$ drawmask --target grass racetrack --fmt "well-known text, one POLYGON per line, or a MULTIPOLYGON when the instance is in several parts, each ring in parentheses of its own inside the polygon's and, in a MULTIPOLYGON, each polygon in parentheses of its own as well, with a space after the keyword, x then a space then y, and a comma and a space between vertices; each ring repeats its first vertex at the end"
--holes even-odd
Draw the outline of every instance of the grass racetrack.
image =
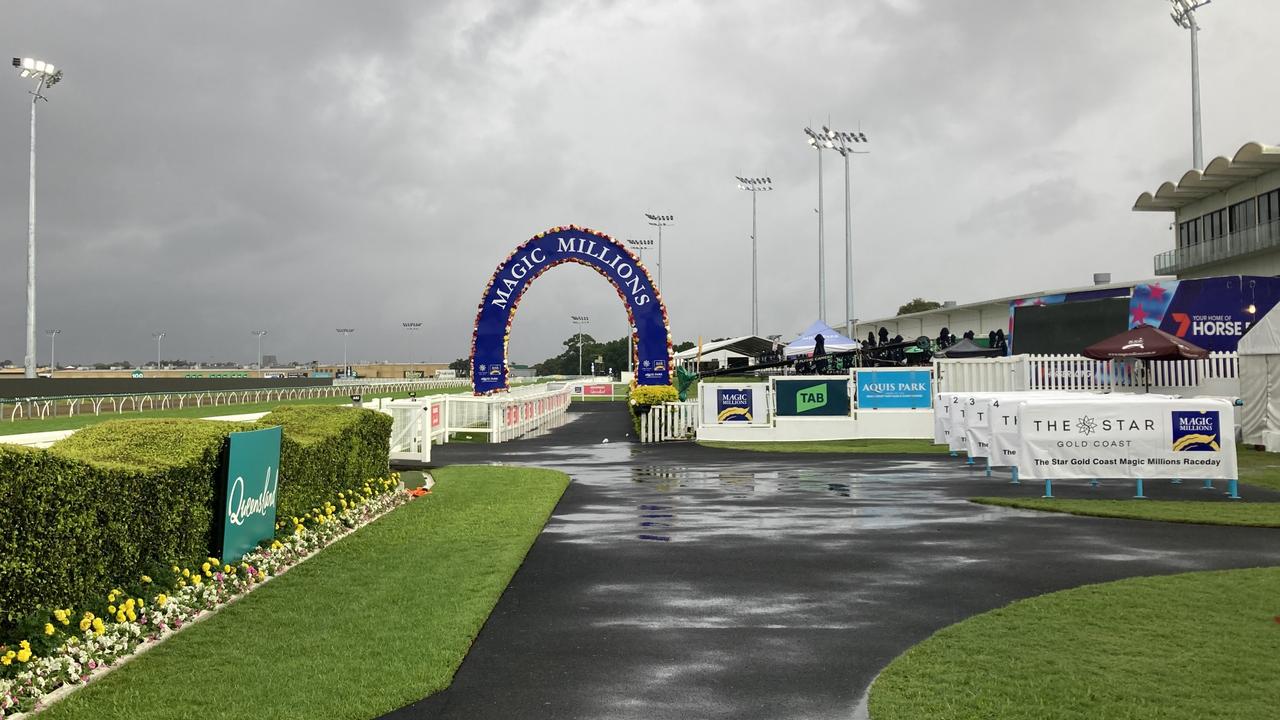
POLYGON ((437 482, 432 494, 405 505, 343 539, 211 617, 187 629, 123 667, 51 707, 39 717, 54 720, 70 718, 136 720, 147 718, 373 718, 447 687, 473 641, 566 488, 568 476, 552 470, 487 466, 444 468, 433 472, 437 482))
POLYGON ((896 659, 873 684, 869 701, 871 720, 987 720, 1093 720, 1100 718, 1133 720, 1222 719, 1256 720, 1276 716, 1276 699, 1280 694, 1280 567, 1130 579, 1072 589, 1020 601, 945 628, 896 659))

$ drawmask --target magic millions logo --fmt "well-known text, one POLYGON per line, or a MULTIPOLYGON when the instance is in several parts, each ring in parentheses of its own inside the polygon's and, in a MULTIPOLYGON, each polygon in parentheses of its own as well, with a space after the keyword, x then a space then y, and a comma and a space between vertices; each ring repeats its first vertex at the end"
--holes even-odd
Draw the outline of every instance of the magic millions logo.
POLYGON ((751 393, 750 389, 730 388, 723 388, 718 390, 717 397, 717 421, 722 422, 748 422, 752 421, 751 406, 751 393))
POLYGON ((1172 450, 1177 452, 1200 451, 1215 452, 1220 450, 1220 420, 1218 411, 1172 411, 1172 450))

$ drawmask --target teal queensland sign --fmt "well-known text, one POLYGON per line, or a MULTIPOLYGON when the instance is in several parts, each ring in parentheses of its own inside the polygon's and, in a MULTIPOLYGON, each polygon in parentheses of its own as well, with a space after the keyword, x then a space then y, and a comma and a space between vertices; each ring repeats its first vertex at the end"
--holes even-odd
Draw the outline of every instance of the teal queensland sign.
POLYGON ((850 402, 848 379, 789 378, 776 380, 776 407, 778 416, 850 416, 850 402))
POLYGON ((281 438, 281 427, 260 430, 230 433, 226 475, 220 479, 220 520, 215 520, 215 538, 219 543, 218 556, 225 562, 238 562, 244 554, 256 548, 260 541, 273 537, 275 529, 281 438))

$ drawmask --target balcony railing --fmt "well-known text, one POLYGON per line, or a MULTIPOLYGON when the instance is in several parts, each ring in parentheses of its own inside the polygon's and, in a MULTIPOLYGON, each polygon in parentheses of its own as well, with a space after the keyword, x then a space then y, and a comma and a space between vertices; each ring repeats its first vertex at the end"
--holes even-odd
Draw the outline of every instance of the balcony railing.
POLYGON ((1191 268, 1223 261, 1271 249, 1280 249, 1280 220, 1239 231, 1217 238, 1157 254, 1154 258, 1154 270, 1157 275, 1178 274, 1191 268))

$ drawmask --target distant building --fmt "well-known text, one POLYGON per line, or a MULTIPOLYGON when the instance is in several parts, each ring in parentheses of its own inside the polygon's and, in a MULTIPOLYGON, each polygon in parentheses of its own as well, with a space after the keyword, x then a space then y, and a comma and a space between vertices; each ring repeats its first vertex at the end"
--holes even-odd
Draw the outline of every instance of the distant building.
POLYGON ((1176 182, 1165 182, 1153 193, 1143 192, 1132 205, 1134 211, 1175 213, 1172 225, 1173 248, 1154 256, 1154 269, 1157 275, 1176 275, 1179 279, 1229 275, 1280 276, 1280 147, 1251 142, 1244 145, 1230 159, 1221 156, 1210 161, 1204 170, 1190 169, 1176 182))
POLYGON ((276 355, 270 354, 262 355, 262 367, 267 368, 271 368, 278 367, 279 365, 276 355))

